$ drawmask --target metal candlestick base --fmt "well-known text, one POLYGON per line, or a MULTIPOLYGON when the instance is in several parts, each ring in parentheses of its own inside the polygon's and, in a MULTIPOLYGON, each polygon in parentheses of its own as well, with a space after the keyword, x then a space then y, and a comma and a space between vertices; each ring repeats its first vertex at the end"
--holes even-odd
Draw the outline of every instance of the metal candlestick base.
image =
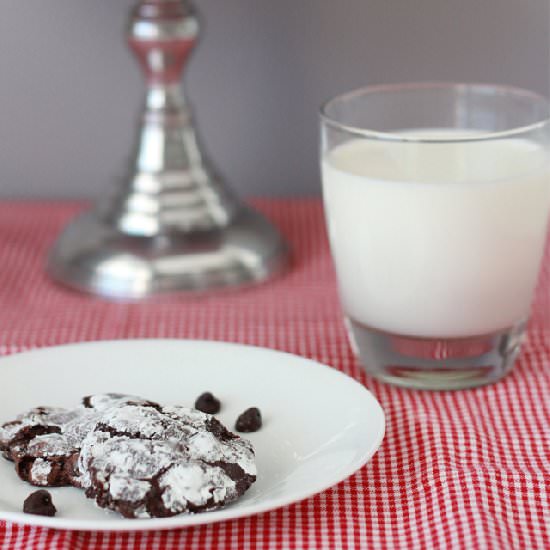
POLYGON ((116 193, 70 224, 58 240, 50 256, 48 270, 56 280, 73 288, 116 299, 140 299, 159 292, 182 291, 201 291, 217 287, 237 286, 260 281, 283 268, 286 260, 286 248, 279 234, 262 216, 239 202, 214 174, 205 159, 179 85, 184 65, 195 43, 198 33, 198 24, 194 9, 184 0, 142 0, 133 11, 129 31, 129 43, 147 75, 148 89, 145 112, 130 173, 116 193))

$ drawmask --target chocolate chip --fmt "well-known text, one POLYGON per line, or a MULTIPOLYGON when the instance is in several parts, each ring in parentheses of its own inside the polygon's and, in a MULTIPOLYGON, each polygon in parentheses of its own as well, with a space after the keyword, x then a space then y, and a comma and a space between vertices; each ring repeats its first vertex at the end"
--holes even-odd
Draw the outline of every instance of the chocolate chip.
POLYGON ((238 418, 235 427, 236 430, 240 432, 254 432, 259 430, 262 426, 262 419, 260 410, 254 407, 248 409, 241 414, 238 418))
POLYGON ((195 402, 195 408, 202 412, 209 414, 216 414, 220 412, 221 406, 220 402, 213 394, 209 392, 205 392, 199 396, 195 402))
POLYGON ((56 509, 53 504, 51 496, 49 492, 45 490, 39 490, 29 495, 24 502, 24 507, 23 509, 25 513, 46 516, 53 517, 56 513, 56 509))

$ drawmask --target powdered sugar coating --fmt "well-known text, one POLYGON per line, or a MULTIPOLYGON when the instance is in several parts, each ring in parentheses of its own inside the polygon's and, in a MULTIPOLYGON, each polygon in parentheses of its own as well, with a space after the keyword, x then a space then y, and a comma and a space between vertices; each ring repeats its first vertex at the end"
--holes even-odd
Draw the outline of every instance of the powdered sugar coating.
POLYGON ((79 461, 82 484, 88 496, 95 499, 98 504, 118 511, 127 517, 166 517, 180 513, 214 509, 237 498, 255 481, 256 471, 253 448, 249 442, 229 432, 212 416, 182 407, 154 408, 130 405, 106 411, 98 421, 96 429, 83 440, 79 461))
POLYGON ((12 448, 12 453, 15 458, 24 456, 36 458, 49 458, 65 456, 75 452, 75 447, 60 433, 50 433, 52 434, 40 435, 35 437, 28 442, 17 445, 12 448))
POLYGON ((162 501, 165 508, 176 514, 189 511, 190 505, 195 509, 201 508, 210 509, 216 508, 220 503, 224 503, 229 497, 232 501, 236 491, 236 483, 219 467, 207 466, 198 462, 189 461, 176 463, 159 477, 159 485, 162 491, 162 501))
POLYGON ((158 404, 140 397, 136 396, 117 393, 106 393, 104 394, 98 394, 84 397, 82 401, 83 406, 87 408, 92 408, 98 411, 102 411, 130 403, 145 405, 156 407, 158 407, 158 404))
POLYGON ((47 461, 43 459, 38 459, 34 461, 31 469, 30 476, 33 480, 33 484, 39 486, 49 486, 49 477, 52 471, 52 465, 47 461))
POLYGON ((20 415, 13 421, 7 423, 0 427, 0 449, 5 457, 15 462, 16 470, 21 478, 33 484, 43 486, 44 461, 49 463, 48 484, 53 486, 66 485, 80 486, 80 472, 74 468, 83 438, 96 426, 98 420, 107 408, 114 408, 132 402, 137 402, 151 406, 159 405, 134 396, 125 396, 121 394, 103 394, 84 398, 83 406, 71 410, 49 407, 40 407, 34 408, 20 415), (40 460, 35 470, 34 464, 40 460))
POLYGON ((54 415, 63 413, 64 409, 49 407, 37 407, 29 410, 24 413, 17 416, 16 419, 0 426, 0 451, 5 453, 14 437, 25 427, 36 426, 41 426, 48 425, 48 419, 54 415))

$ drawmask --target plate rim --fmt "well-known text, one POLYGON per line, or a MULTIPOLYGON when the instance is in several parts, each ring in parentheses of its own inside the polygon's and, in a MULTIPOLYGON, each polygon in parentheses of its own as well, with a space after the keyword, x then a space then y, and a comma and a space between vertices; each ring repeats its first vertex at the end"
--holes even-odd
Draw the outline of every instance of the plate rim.
POLYGON ((106 520, 96 520, 56 517, 47 517, 17 512, 5 512, 0 509, 0 521, 6 521, 22 525, 35 526, 70 531, 125 532, 179 529, 254 516, 299 503, 338 485, 356 473, 368 463, 379 449, 385 437, 387 424, 385 413, 379 401, 369 389, 353 377, 336 368, 316 360, 286 351, 255 345, 220 340, 175 338, 131 338, 127 339, 111 339, 76 342, 30 349, 0 357, 0 369, 10 367, 4 363, 22 356, 36 355, 69 348, 131 345, 136 343, 161 345, 167 343, 182 345, 201 345, 238 348, 244 351, 252 351, 284 356, 288 356, 305 364, 327 371, 364 391, 380 417, 380 429, 370 448, 360 460, 352 463, 338 476, 325 483, 320 483, 307 492, 291 493, 285 497, 267 500, 260 504, 246 505, 236 508, 229 507, 214 511, 191 515, 182 514, 168 518, 135 519, 119 518, 106 520))

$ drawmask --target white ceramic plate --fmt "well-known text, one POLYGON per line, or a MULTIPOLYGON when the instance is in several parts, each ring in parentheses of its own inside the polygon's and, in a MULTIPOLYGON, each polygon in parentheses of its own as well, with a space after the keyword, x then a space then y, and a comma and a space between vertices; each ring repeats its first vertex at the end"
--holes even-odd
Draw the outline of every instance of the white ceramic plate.
POLYGON ((50 489, 58 512, 56 517, 51 518, 21 513, 23 501, 34 488, 18 479, 12 464, 0 457, 0 519, 57 528, 85 530, 153 530, 175 528, 241 517, 274 509, 309 497, 342 481, 364 465, 378 449, 384 436, 385 422, 382 409, 370 392, 351 378, 333 369, 307 359, 271 350, 216 342, 163 340, 138 340, 79 344, 39 350, 0 359, 0 422, 8 421, 24 410, 37 405, 76 407, 83 395, 106 392, 118 392, 139 395, 162 403, 192 406, 196 397, 205 390, 211 391, 221 399, 223 406, 218 418, 232 430, 238 415, 249 406, 258 406, 264 415, 264 428, 248 436, 257 450, 258 480, 239 501, 219 511, 161 519, 130 520, 98 508, 76 488, 50 489))

